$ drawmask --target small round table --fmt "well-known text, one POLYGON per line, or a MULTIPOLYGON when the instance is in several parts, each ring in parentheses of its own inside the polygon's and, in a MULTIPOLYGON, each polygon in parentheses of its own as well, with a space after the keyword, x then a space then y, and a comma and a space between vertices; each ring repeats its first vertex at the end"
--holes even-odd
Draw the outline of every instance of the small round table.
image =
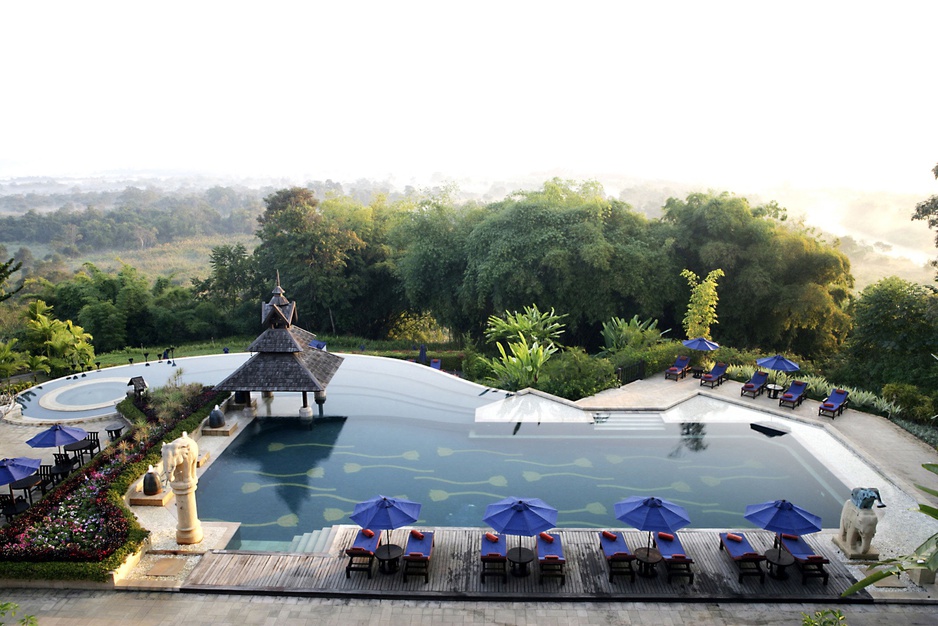
POLYGON ((32 504, 32 488, 39 484, 41 482, 41 478, 38 474, 34 474, 21 479, 20 479, 9 484, 12 493, 13 490, 22 490, 24 493, 24 498, 28 498, 30 504, 32 504))
POLYGON ((657 576, 656 565, 663 560, 661 552, 654 548, 640 548, 633 551, 639 565, 637 573, 641 576, 650 578, 657 576))
POLYGON ((403 554, 403 547, 392 544, 386 544, 378 547, 375 552, 375 557, 378 561, 379 565, 379 572, 386 574, 391 574, 397 572, 399 568, 400 559, 403 554))
POLYGON ((507 550, 506 557, 510 564, 511 572, 514 576, 521 577, 529 575, 528 565, 533 562, 535 557, 534 553, 531 549, 522 547, 518 547, 507 550))
POLYGON ((765 551, 766 560, 769 566, 769 575, 778 580, 784 580, 788 578, 786 568, 795 562, 794 557, 786 550, 775 548, 765 551))
POLYGON ((767 384, 766 386, 767 394, 770 399, 778 399, 778 397, 783 388, 781 385, 775 384, 767 384))

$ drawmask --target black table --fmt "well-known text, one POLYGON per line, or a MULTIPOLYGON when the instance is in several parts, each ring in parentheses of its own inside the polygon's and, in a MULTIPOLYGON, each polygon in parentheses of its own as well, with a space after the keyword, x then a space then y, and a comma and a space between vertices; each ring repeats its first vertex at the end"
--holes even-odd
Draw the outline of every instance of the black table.
POLYGON ((403 554, 403 549, 400 545, 386 544, 378 547, 375 552, 375 557, 378 561, 379 565, 379 571, 385 574, 391 574, 397 572, 399 568, 400 559, 403 554))
POLYGON ((781 385, 773 384, 767 384, 766 386, 767 394, 770 399, 778 399, 778 397, 783 388, 781 385))
POLYGON ((107 435, 112 442, 117 440, 121 435, 124 428, 124 424, 112 424, 106 428, 107 435))
POLYGON ((57 484, 64 480, 66 476, 74 470, 74 464, 70 462, 68 463, 64 463, 53 465, 50 471, 54 482, 57 484))
POLYGON ((691 371, 693 379, 701 379, 704 371, 704 367, 691 367, 691 371))
POLYGON ((656 565, 663 560, 661 552, 654 548, 640 548, 633 551, 639 565, 637 573, 641 576, 650 578, 657 576, 656 565))
POLYGON ((520 577, 528 576, 530 572, 528 565, 534 561, 535 557, 534 553, 531 549, 522 547, 508 549, 506 556, 509 562, 512 575, 520 577))
POLYGON ((80 441, 68 444, 62 447, 64 451, 76 454, 82 465, 84 462, 84 455, 87 451, 90 457, 91 450, 93 450, 95 446, 95 442, 89 439, 85 439, 80 441))
POLYGON ((794 557, 786 550, 774 548, 766 551, 765 555, 768 566, 770 576, 779 580, 784 580, 788 578, 786 568, 795 562, 794 557))
POLYGON ((22 490, 25 496, 29 499, 29 503, 32 504, 32 497, 31 492, 32 488, 39 484, 41 482, 41 478, 38 474, 34 474, 9 484, 11 495, 14 490, 22 490))

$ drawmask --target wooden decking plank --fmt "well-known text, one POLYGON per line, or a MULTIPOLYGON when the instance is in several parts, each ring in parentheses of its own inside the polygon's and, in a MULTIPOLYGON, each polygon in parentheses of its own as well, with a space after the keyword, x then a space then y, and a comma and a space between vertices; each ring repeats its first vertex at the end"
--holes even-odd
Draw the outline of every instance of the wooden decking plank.
MULTIPOLYGON (((559 529, 566 560, 566 584, 552 578, 540 585, 537 563, 533 563, 529 577, 510 576, 507 585, 494 576, 480 581, 479 543, 484 529, 472 528, 437 529, 428 584, 418 575, 404 582, 400 572, 390 575, 380 573, 375 563, 373 577, 354 571, 350 579, 345 578, 345 547, 351 543, 358 528, 352 527, 337 529, 334 543, 326 554, 257 553, 228 551, 210 552, 204 556, 182 586, 183 591, 235 590, 280 593, 297 593, 365 595, 373 597, 578 599, 651 599, 712 600, 724 599, 821 601, 838 599, 841 592, 855 582, 826 535, 806 538, 812 547, 832 561, 826 568, 831 577, 826 587, 817 579, 811 579, 803 586, 799 570, 792 566, 788 580, 780 581, 767 576, 764 586, 755 577, 747 577, 739 584, 736 566, 724 551, 719 551, 717 532, 688 530, 679 533, 686 551, 693 560, 694 584, 678 577, 669 585, 662 565, 656 578, 637 577, 634 583, 621 576, 610 583, 596 529, 559 529)), ((763 531, 745 531, 756 550, 763 552, 772 546, 773 534, 763 531)), ((625 538, 632 551, 647 544, 647 533, 625 529, 625 538)), ((407 544, 402 531, 397 531, 391 540, 407 544)), ((534 547, 534 538, 521 538, 522 545, 534 547)), ((518 537, 507 537, 510 547, 518 545, 518 537)), ((855 599, 869 599, 863 593, 855 599)))

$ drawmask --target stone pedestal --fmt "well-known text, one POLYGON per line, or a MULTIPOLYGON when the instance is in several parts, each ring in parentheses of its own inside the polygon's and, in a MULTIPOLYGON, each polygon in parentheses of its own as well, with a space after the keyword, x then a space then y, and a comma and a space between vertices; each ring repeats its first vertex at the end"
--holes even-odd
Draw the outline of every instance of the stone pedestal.
POLYGON ((935 584, 936 578, 936 572, 926 569, 913 569, 907 571, 911 580, 918 585, 931 585, 935 584))
POLYGON ((162 446, 163 467, 169 476, 170 485, 176 498, 177 508, 177 520, 176 539, 177 543, 186 545, 199 543, 203 537, 201 525, 197 515, 195 492, 197 488, 198 480, 196 470, 199 454, 197 443, 185 433, 179 438, 162 446))
POLYGON ((878 561, 880 554, 872 545, 868 552, 864 553, 853 550, 842 540, 839 535, 835 534, 832 538, 833 543, 840 549, 847 558, 851 560, 870 561, 878 561))

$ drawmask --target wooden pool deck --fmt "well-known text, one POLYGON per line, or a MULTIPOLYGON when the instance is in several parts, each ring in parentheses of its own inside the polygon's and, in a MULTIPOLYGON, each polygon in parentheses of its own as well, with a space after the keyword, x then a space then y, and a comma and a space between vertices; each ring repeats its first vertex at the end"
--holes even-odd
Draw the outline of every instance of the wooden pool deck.
MULTIPOLYGON (((805 537, 815 551, 832 561, 826 568, 830 576, 826 586, 818 579, 810 579, 803 585, 799 570, 790 566, 788 580, 776 580, 768 575, 762 585, 757 577, 747 577, 738 583, 738 570, 725 551, 720 551, 717 531, 695 530, 681 531, 680 536, 688 556, 693 559, 694 582, 690 586, 685 578, 676 578, 669 585, 662 564, 655 578, 637 576, 634 583, 623 575, 610 582, 596 529, 563 529, 554 531, 560 535, 566 558, 566 584, 552 577, 539 582, 536 562, 529 576, 521 578, 509 575, 505 585, 499 577, 489 576, 484 584, 480 580, 480 543, 484 528, 437 528, 428 582, 421 576, 410 576, 405 584, 401 573, 382 574, 375 563, 372 579, 363 572, 354 572, 346 579, 344 550, 352 541, 358 526, 336 526, 329 552, 306 554, 267 552, 216 551, 207 553, 178 589, 183 592, 206 593, 236 593, 425 600, 481 599, 559 601, 658 601, 705 602, 724 601, 813 602, 837 603, 846 601, 839 595, 855 581, 826 533, 805 537)), ((759 530, 746 530, 746 534, 755 549, 762 552, 772 547, 773 534, 759 530)), ((644 546, 649 534, 633 530, 624 530, 625 539, 632 550, 644 546)), ((401 529, 392 532, 391 542, 404 545, 408 531, 401 529)), ((847 602, 872 602, 871 596, 864 591, 850 597, 847 602)), ((534 538, 522 538, 524 546, 533 547, 534 538)), ((509 547, 516 546, 517 537, 509 537, 509 547)))

